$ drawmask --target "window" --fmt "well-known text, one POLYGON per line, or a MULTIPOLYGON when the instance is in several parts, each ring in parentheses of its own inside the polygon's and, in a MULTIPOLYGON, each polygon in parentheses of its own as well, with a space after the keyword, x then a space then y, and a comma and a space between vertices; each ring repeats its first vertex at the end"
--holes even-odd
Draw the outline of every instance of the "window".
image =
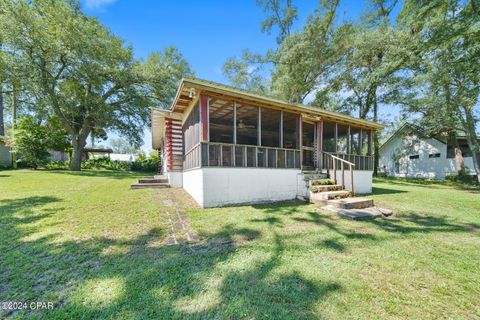
POLYGON ((295 114, 287 112, 283 112, 283 148, 294 149, 299 149, 298 140, 298 132, 299 116, 295 114))
POLYGON ((429 154, 429 158, 440 158, 441 153, 440 155, 440 153, 435 153, 433 154, 429 154))
POLYGON ((233 132, 234 128, 233 123, 233 101, 227 101, 215 98, 211 98, 209 105, 209 127, 210 141, 212 142, 233 143, 233 132))
POLYGON ((410 158, 408 159, 419 159, 419 155, 412 155, 408 157, 410 158))
POLYGON ((257 145, 258 141, 258 107, 250 106, 238 103, 236 105, 236 117, 237 125, 236 123, 237 131, 237 144, 253 145, 257 145))
POLYGON ((281 112, 277 110, 261 108, 261 145, 271 147, 280 147, 280 128, 281 112))

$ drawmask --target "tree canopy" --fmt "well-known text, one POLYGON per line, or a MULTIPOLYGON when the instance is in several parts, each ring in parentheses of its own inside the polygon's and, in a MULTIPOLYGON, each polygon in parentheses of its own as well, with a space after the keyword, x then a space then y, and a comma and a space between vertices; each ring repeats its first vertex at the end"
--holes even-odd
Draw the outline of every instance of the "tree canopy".
POLYGON ((117 132, 135 146, 141 145, 143 129, 149 122, 150 106, 167 106, 173 98, 177 80, 192 73, 187 62, 175 48, 168 48, 161 52, 151 54, 145 62, 133 58, 132 48, 95 19, 83 14, 77 1, 50 0, 46 1, 17 1, 1 0, 0 18, 0 29, 3 36, 3 51, 6 63, 16 70, 9 73, 28 95, 33 109, 37 112, 55 115, 60 121, 71 137, 73 149, 71 169, 79 171, 81 158, 87 137, 96 130, 105 130, 117 132))

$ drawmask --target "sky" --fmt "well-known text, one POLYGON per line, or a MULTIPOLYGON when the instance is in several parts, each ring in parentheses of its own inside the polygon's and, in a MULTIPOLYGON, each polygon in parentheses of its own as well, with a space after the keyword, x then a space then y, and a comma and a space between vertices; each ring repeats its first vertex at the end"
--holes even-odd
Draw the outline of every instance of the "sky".
MULTIPOLYGON (((114 33, 124 39, 127 45, 132 45, 136 58, 146 58, 150 52, 159 51, 168 46, 173 46, 177 47, 190 64, 197 77, 222 83, 228 83, 222 72, 223 63, 230 57, 240 54, 243 49, 249 48, 252 52, 263 53, 276 47, 276 34, 274 29, 271 35, 260 32, 260 23, 267 16, 256 4, 255 0, 228 1, 223 0, 179 1, 125 0, 82 0, 82 7, 85 13, 91 16, 95 16, 114 33)), ((366 9, 366 4, 364 0, 341 0, 339 19, 354 19, 364 13, 366 9)), ((301 29, 308 17, 318 5, 318 1, 310 0, 293 0, 293 4, 297 6, 299 17, 293 26, 293 30, 301 29)), ((142 150, 147 151, 151 150, 151 141, 150 132, 146 129, 142 150)), ((108 146, 108 141, 101 144, 108 146)), ((116 137, 113 133, 109 137, 116 137)))

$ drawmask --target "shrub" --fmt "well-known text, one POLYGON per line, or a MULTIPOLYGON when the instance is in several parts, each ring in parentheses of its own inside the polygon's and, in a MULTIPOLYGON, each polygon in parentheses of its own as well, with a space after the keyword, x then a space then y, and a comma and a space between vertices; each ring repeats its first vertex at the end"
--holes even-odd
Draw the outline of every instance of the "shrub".
POLYGON ((465 169, 455 174, 450 174, 446 176, 446 180, 453 182, 460 183, 475 185, 478 184, 477 177, 474 175, 469 175, 465 169))
POLYGON ((336 182, 332 179, 319 179, 317 180, 313 180, 311 184, 312 186, 319 185, 334 185, 335 183, 336 182))

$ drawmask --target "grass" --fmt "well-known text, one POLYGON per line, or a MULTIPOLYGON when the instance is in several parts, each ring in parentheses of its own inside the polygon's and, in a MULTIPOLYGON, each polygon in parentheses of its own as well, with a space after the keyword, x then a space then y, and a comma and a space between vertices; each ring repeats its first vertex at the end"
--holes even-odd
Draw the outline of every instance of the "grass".
POLYGON ((472 188, 446 183, 383 179, 375 180, 373 198, 377 204, 394 209, 394 217, 361 222, 346 220, 302 202, 294 202, 209 209, 196 209, 182 190, 128 190, 129 184, 139 177, 135 174, 100 171, 87 171, 79 173, 19 170, 0 172, 0 301, 54 301, 54 310, 0 312, 0 317, 23 318, 143 319, 158 318, 276 319, 320 318, 329 319, 476 318, 480 317, 480 249, 480 192, 472 188), (164 217, 174 209, 168 206, 168 199, 173 199, 182 206, 202 241, 192 246, 168 246, 164 243, 169 234, 164 217))

